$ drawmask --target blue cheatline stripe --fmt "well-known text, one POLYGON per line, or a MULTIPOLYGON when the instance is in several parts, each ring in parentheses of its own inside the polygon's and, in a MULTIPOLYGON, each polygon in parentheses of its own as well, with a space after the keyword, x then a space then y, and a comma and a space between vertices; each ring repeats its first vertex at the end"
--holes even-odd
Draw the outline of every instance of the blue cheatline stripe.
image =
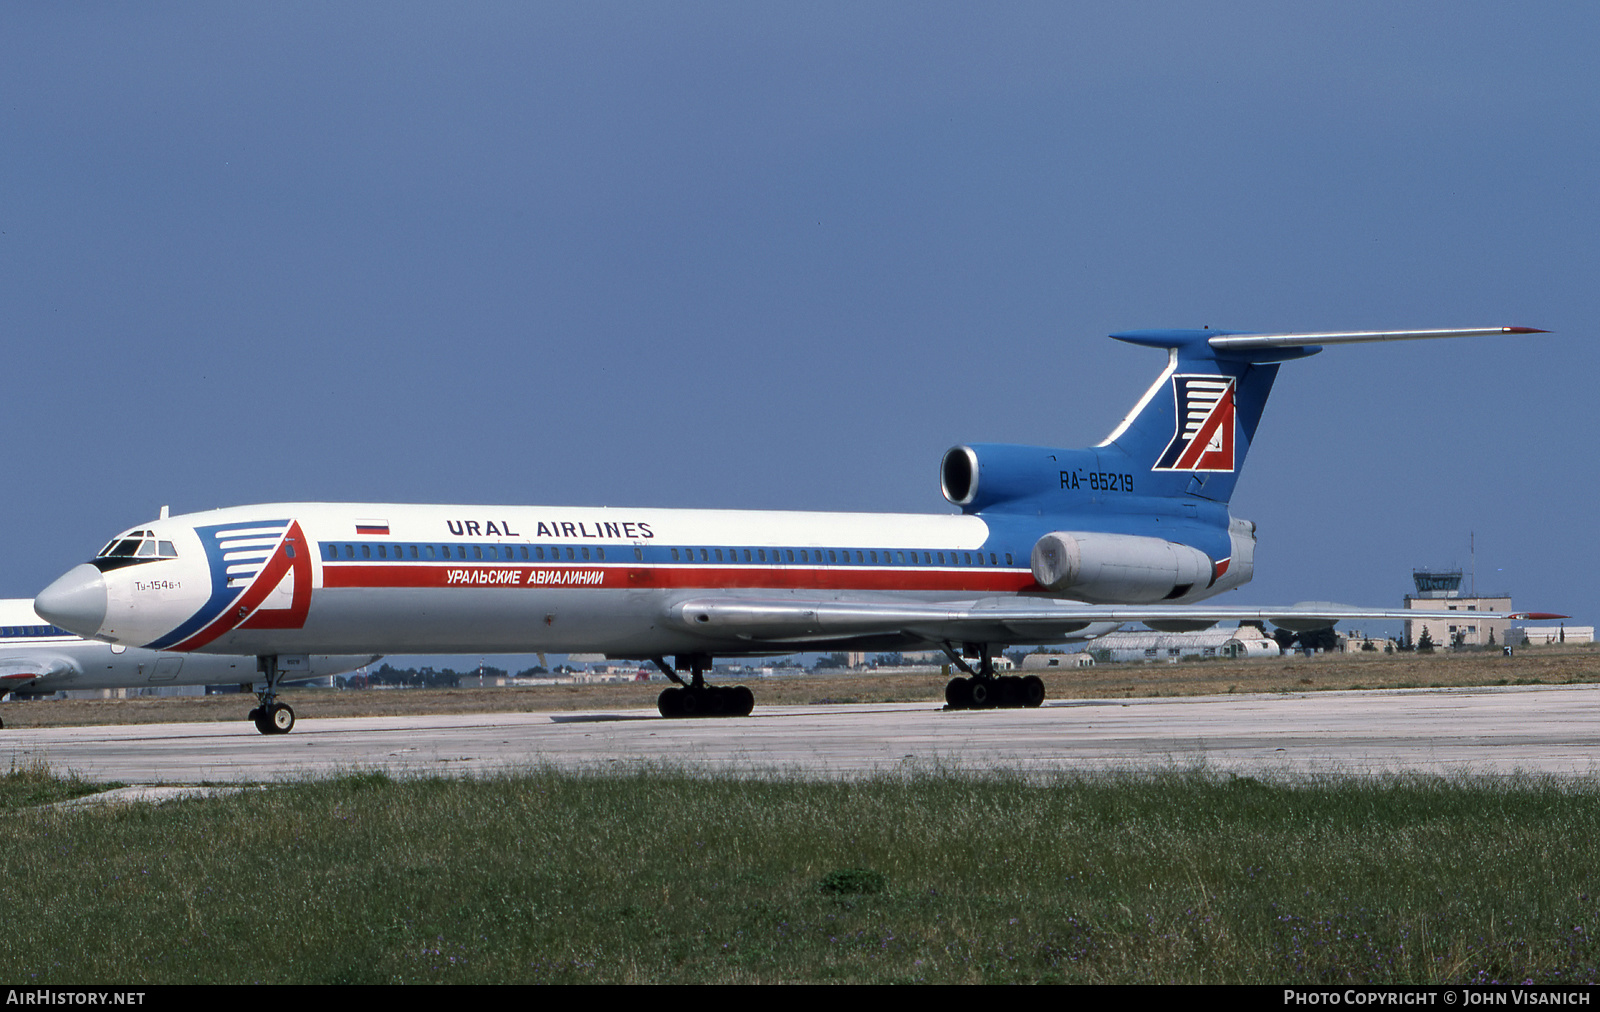
POLYGON ((731 547, 540 544, 380 542, 378 541, 319 541, 319 554, 324 562, 357 562, 365 564, 388 562, 641 562, 658 565, 717 564, 894 567, 1027 568, 1027 562, 1017 563, 1014 553, 985 550, 964 550, 837 548, 776 548, 769 545, 731 547))
POLYGON ((0 627, 0 638, 30 638, 59 637, 80 638, 76 634, 52 625, 29 625, 27 626, 8 626, 0 627))

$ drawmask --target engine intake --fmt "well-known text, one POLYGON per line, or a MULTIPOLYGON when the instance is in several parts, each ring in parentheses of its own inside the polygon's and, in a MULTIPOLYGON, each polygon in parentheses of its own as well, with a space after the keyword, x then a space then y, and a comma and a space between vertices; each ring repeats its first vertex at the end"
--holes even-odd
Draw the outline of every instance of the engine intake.
POLYGON ((1079 532, 1053 532, 1040 538, 1030 553, 1033 577, 1042 587, 1090 603, 1118 603, 1141 604, 1180 599, 1196 587, 1208 587, 1217 575, 1212 560, 1198 549, 1157 538, 1126 535, 1079 532))
POLYGON ((947 451, 940 465, 941 489, 947 500, 956 505, 967 506, 971 504, 978 490, 979 463, 976 452, 968 446, 956 446, 947 451))

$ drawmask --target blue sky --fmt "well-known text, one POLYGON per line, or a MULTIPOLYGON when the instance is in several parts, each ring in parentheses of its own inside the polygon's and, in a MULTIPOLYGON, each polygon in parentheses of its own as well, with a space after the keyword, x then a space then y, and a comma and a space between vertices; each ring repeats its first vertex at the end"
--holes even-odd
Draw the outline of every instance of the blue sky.
POLYGON ((1550 328, 1546 337, 1337 348, 1284 368, 1233 504, 1260 527, 1256 580, 1234 603, 1319 600, 1398 605, 1413 566, 1468 564, 1469 533, 1476 531, 1478 586, 1594 622, 1595 316, 1600 98, 1592 66, 1600 9, 1588 4, 1384 3, 858 3, 18 5, 0 37, 0 274, 8 393, 0 407, 12 444, 3 596, 30 596, 117 532, 155 515, 257 501, 342 500, 947 511, 936 481, 941 453, 961 441, 1083 446, 1101 440, 1162 367, 1160 354, 1105 340, 1113 330, 1192 326, 1274 331, 1508 325, 1550 328))

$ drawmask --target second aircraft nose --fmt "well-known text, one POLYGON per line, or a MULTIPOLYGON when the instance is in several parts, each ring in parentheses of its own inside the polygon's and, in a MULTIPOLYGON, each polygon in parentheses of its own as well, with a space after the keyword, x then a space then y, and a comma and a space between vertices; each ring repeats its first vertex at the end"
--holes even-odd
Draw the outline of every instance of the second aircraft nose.
POLYGON ((67 572, 39 593, 34 601, 34 607, 39 616, 59 627, 85 637, 95 637, 104 623, 107 610, 107 590, 101 572, 90 564, 80 564, 67 572))

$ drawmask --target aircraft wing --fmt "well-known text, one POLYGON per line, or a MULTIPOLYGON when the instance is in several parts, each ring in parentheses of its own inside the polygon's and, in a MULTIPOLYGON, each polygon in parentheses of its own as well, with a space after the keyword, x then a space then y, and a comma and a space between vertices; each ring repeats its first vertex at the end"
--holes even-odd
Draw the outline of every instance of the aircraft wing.
POLYGON ((76 668, 66 657, 36 656, 5 658, 0 656, 0 693, 21 689, 45 677, 75 672, 76 668))
MULTIPOLYGON (((1265 620, 1287 629, 1305 631, 1330 627, 1338 621, 1432 619, 1444 614, 1417 610, 1356 608, 1324 603, 1277 607, 1184 605, 1086 605, 1081 603, 1005 598, 923 604, 883 601, 780 598, 707 597, 680 601, 668 608, 668 622, 712 639, 732 639, 791 644, 888 634, 910 634, 932 642, 951 641, 972 642, 1047 641, 1055 637, 1066 639, 1094 625, 1140 622, 1167 631, 1202 629, 1221 621, 1265 620)), ((1559 617, 1548 613, 1474 611, 1472 617, 1488 619, 1539 619, 1559 617)))

